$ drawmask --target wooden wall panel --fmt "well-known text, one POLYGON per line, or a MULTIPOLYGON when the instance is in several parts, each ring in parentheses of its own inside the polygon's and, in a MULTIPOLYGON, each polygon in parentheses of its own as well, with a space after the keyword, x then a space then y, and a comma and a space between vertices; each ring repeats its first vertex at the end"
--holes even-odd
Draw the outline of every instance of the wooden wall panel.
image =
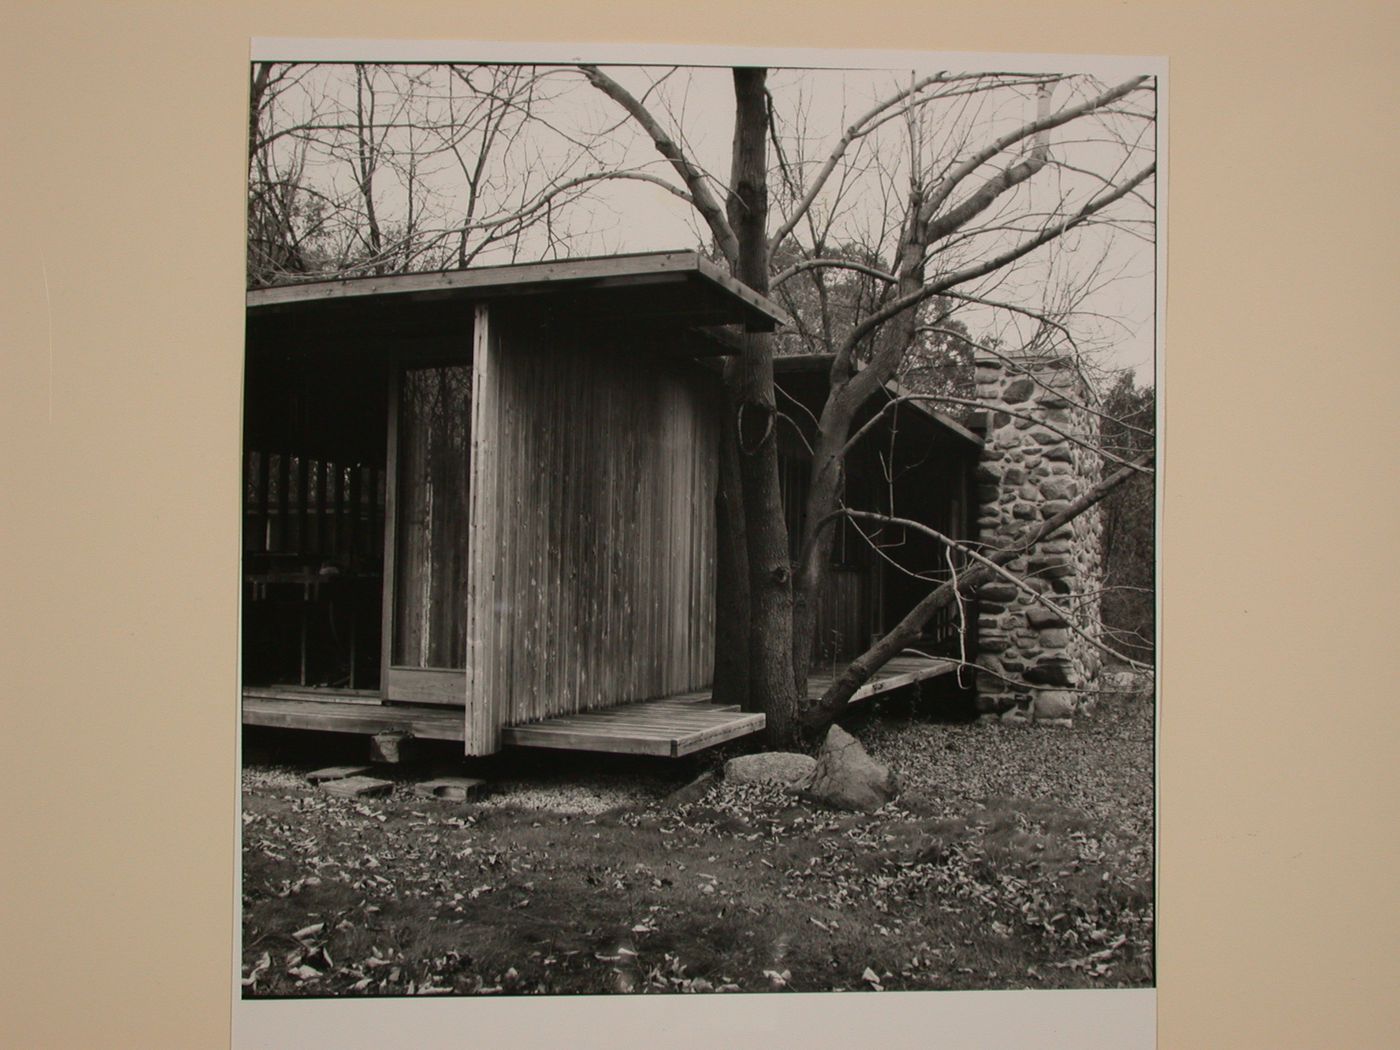
POLYGON ((813 652, 814 670, 830 667, 833 662, 844 662, 863 652, 869 643, 871 632, 871 573, 865 569, 842 569, 833 567, 827 574, 824 586, 819 591, 813 652))
POLYGON ((478 335, 473 428, 472 579, 469 587, 467 753, 486 754, 498 749, 500 726, 702 688, 710 682, 713 654, 715 453, 718 441, 717 378, 690 363, 665 359, 653 349, 632 354, 624 340, 588 342, 560 325, 547 330, 529 318, 495 306, 489 319, 478 317, 478 335))

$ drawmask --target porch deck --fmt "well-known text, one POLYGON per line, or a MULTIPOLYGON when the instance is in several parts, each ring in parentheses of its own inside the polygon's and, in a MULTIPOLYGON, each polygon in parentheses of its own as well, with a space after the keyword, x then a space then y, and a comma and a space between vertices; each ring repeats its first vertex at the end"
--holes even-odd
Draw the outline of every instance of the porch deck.
MULTIPOLYGON (((708 689, 594 711, 553 717, 538 722, 504 728, 502 741, 509 746, 678 757, 763 730, 765 715, 741 712, 737 707, 711 704, 708 689)), ((370 735, 389 730, 405 731, 424 739, 461 740, 465 737, 462 708, 383 703, 371 694, 326 693, 292 688, 248 688, 243 691, 243 724, 370 735)), ((855 694, 852 703, 956 671, 954 662, 932 658, 906 657, 893 660, 855 694)), ((829 686, 839 667, 811 673, 808 694, 815 698, 829 686)))

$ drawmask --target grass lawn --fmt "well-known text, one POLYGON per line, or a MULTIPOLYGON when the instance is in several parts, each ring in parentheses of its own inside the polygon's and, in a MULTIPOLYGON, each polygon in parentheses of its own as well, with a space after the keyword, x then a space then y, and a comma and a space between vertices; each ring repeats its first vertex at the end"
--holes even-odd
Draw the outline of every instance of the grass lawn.
POLYGON ((696 800, 678 805, 664 797, 696 772, 662 763, 544 755, 493 767, 498 792, 484 805, 423 800, 402 783, 388 798, 338 800, 305 783, 302 773, 326 757, 303 753, 300 768, 248 761, 243 788, 243 971, 245 996, 873 990, 1144 986, 1153 983, 1152 712, 1150 701, 1104 703, 1069 729, 926 722, 887 712, 847 724, 875 756, 890 764, 904 784, 900 799, 873 816, 828 812, 767 786, 716 784, 696 800))

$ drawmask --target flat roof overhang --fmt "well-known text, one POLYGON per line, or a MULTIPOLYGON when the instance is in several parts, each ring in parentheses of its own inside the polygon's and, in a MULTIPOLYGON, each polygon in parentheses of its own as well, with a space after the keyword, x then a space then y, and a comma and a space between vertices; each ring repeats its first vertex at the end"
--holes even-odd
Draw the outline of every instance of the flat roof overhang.
POLYGON ((669 251, 482 267, 446 271, 314 281, 250 290, 246 300, 250 321, 295 316, 352 322, 402 316, 399 306, 411 304, 430 313, 482 301, 536 296, 589 320, 643 327, 692 328, 737 325, 751 331, 771 331, 792 321, 780 307, 732 277, 717 265, 694 251, 669 251))
MULTIPOLYGON (((929 401, 922 400, 892 379, 883 385, 891 398, 905 397, 912 408, 950 434, 971 446, 981 449, 984 445, 983 437, 945 413, 932 407, 929 401)), ((824 378, 829 371, 835 355, 827 353, 780 355, 773 360, 776 375, 811 374, 821 374, 824 378)))

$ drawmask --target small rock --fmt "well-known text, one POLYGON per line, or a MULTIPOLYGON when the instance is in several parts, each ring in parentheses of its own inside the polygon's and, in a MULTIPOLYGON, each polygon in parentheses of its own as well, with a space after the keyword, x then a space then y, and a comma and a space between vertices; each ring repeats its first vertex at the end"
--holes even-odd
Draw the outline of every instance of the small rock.
POLYGON ((1105 673, 1101 676, 1100 683, 1102 688, 1108 692, 1131 693, 1139 691, 1144 681, 1150 685, 1150 678, 1144 675, 1140 679, 1139 675, 1131 671, 1114 671, 1105 673))
POLYGON ((364 776, 352 776, 347 778, 325 781, 320 785, 323 791, 339 797, 368 797, 388 794, 392 789, 393 785, 391 781, 364 776))
POLYGON ((1076 696, 1073 692, 1054 690, 1046 690, 1037 692, 1033 704, 1034 719, 1039 723, 1047 721, 1071 719, 1076 710, 1076 696))
POLYGON ((706 771, 687 784, 667 795, 663 801, 667 804, 675 806, 691 803, 699 800, 717 779, 714 771, 706 771))
POLYGON ((313 784, 320 784, 327 781, 338 780, 370 772, 370 767, 361 765, 350 765, 348 766, 335 766, 319 769, 306 774, 306 779, 313 784))
POLYGON ((876 809, 893 799, 899 791, 896 779, 887 767, 871 758, 857 740, 838 726, 832 725, 817 759, 811 782, 803 794, 812 800, 841 809, 867 811, 876 809))
POLYGON ((733 758, 726 762, 724 768, 724 777, 727 782, 736 783, 775 782, 785 785, 796 785, 808 783, 812 776, 818 761, 808 755, 792 752, 766 752, 733 758))
POLYGON ((487 782, 481 779, 465 777, 443 777, 421 782, 413 785, 413 790, 416 795, 454 801, 468 801, 480 797, 487 789, 487 782))
POLYGON ((392 730, 375 734, 370 740, 371 760, 376 763, 397 764, 406 761, 411 753, 413 742, 412 733, 392 730))

